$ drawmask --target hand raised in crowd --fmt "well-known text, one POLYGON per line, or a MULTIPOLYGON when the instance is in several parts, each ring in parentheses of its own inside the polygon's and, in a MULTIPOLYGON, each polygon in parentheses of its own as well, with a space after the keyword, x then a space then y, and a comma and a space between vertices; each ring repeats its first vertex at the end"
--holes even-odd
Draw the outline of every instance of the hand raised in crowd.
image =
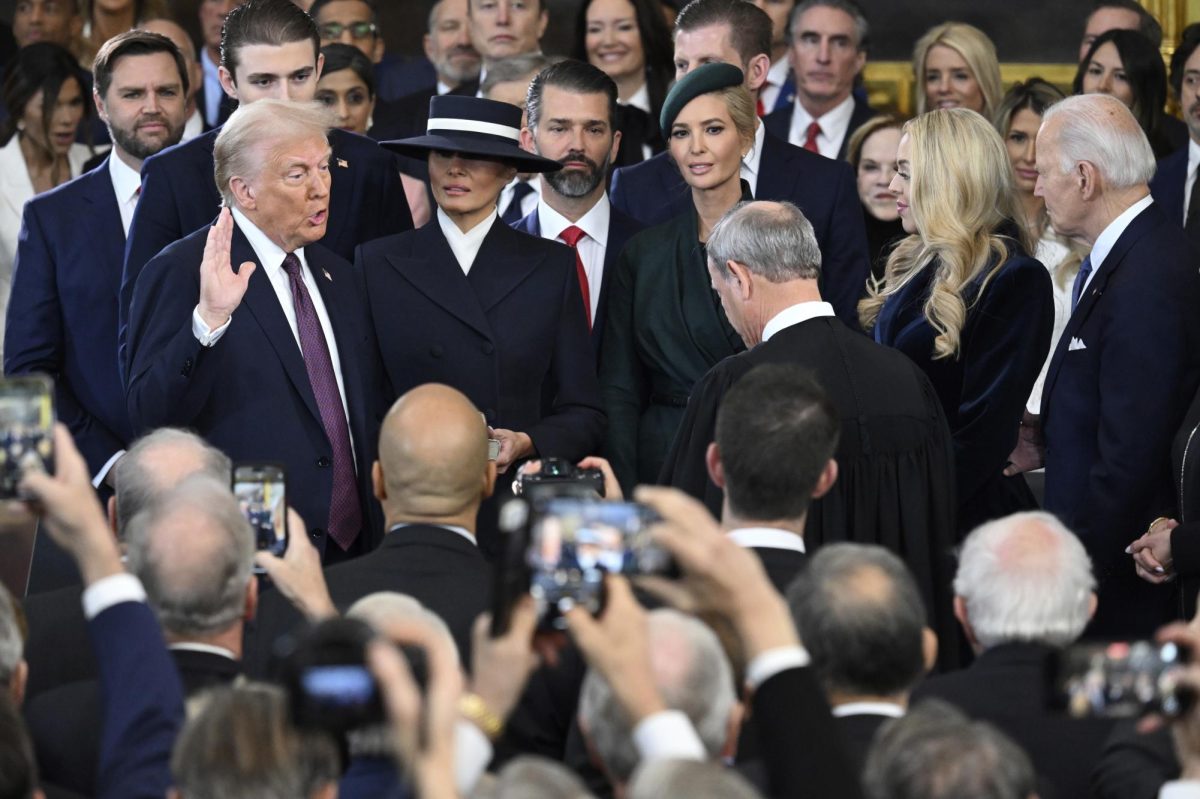
POLYGON ((236 273, 232 268, 231 255, 234 224, 231 212, 228 208, 222 208, 216 223, 210 228, 200 269, 200 289, 199 312, 202 319, 213 330, 225 324, 240 304, 247 289, 249 280, 256 267, 252 261, 243 262, 236 273))
POLYGON ((455 727, 460 717, 459 706, 463 692, 463 676, 452 640, 420 619, 395 619, 387 628, 392 644, 381 639, 372 642, 367 653, 368 664, 380 688, 385 708, 391 723, 398 761, 414 777, 418 795, 425 799, 452 799, 459 795, 455 783, 455 727), (425 651, 428 672, 426 689, 423 694, 399 649, 392 643, 417 646, 425 651))
POLYGON ((1017 445, 1009 457, 1009 465, 1005 467, 1003 474, 1008 477, 1040 468, 1044 465, 1045 457, 1044 442, 1041 431, 1039 417, 1025 411, 1019 428, 1017 445))
POLYGON ((1175 577, 1171 548, 1171 533, 1180 523, 1175 519, 1159 518, 1154 521, 1144 534, 1130 545, 1126 551, 1133 556, 1136 572, 1138 576, 1150 583, 1159 584, 1170 581, 1175 577))
POLYGON ((90 585, 101 579, 124 571, 116 541, 106 522, 104 511, 96 496, 87 465, 63 423, 56 423, 54 431, 55 457, 55 474, 51 475, 38 471, 29 471, 23 477, 19 486, 41 518, 43 527, 55 542, 72 556, 79 568, 85 585, 90 585))
POLYGON ((323 574, 320 554, 305 533, 307 527, 297 512, 289 507, 287 511, 289 535, 287 547, 282 558, 266 551, 260 551, 255 554, 255 564, 263 569, 283 596, 312 623, 339 614, 332 600, 323 574))
MULTIPOLYGON (((483 613, 476 620, 472 634, 472 675, 471 690, 498 724, 505 722, 515 707, 530 676, 539 663, 533 644, 537 621, 536 610, 532 597, 525 595, 513 607, 508 631, 504 635, 494 638, 490 635, 491 613, 483 613)), ((500 731, 483 729, 484 733, 494 738, 500 731)))

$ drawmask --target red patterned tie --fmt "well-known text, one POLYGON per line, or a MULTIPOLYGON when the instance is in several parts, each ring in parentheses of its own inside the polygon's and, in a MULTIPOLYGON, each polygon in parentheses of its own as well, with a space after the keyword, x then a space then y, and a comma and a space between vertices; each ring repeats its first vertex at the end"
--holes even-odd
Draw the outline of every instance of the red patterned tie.
POLYGON ((814 153, 820 154, 817 142, 817 138, 821 131, 819 124, 813 120, 806 129, 806 139, 802 148, 814 153))
POLYGON ((558 236, 575 251, 577 274, 583 299, 584 308, 590 330, 592 325, 590 297, 590 290, 586 272, 577 246, 579 241, 586 235, 580 228, 572 225, 563 230, 558 236))
POLYGON ((327 342, 308 290, 301 275, 301 264, 295 253, 288 253, 283 262, 283 267, 288 276, 293 299, 302 354, 324 428, 332 450, 333 481, 328 522, 328 534, 344 551, 351 546, 361 531, 362 515, 347 422, 327 342))

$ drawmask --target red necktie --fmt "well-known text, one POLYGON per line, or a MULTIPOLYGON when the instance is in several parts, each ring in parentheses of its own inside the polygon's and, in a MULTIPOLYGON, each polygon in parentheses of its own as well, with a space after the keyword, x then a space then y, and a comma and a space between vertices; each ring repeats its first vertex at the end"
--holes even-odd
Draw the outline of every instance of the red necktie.
POLYGON ((760 95, 756 101, 756 110, 757 116, 762 117, 766 115, 766 110, 763 101, 760 95))
POLYGON ((577 246, 579 241, 586 235, 580 228, 572 225, 563 230, 558 236, 575 251, 575 256, 577 271, 577 275, 582 294, 585 314, 590 330, 592 326, 589 285, 585 269, 577 246))
POLYGON ((288 253, 283 262, 283 268, 288 276, 293 299, 302 354, 321 420, 331 448, 333 475, 328 524, 328 534, 345 551, 351 546, 361 531, 362 517, 348 426, 327 342, 309 293, 300 273, 301 264, 295 253, 288 253))
POLYGON ((813 120, 806 129, 806 139, 802 148, 814 153, 820 154, 817 142, 817 138, 821 131, 819 124, 813 120))

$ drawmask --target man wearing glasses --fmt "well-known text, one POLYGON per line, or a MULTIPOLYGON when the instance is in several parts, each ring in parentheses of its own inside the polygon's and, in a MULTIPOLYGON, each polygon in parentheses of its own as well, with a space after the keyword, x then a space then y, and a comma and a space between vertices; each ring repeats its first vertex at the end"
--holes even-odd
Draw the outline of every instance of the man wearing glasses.
POLYGON ((317 23, 320 33, 322 47, 332 43, 342 43, 357 47, 374 63, 379 64, 384 55, 385 43, 378 29, 375 3, 367 0, 316 0, 309 9, 309 13, 317 23))

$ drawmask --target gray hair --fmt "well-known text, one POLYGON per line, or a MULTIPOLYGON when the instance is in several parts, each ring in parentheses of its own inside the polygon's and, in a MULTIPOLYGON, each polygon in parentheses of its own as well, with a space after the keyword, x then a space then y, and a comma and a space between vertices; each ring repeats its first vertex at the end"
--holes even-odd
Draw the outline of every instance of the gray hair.
POLYGON ((333 740, 327 734, 297 730, 290 723, 286 696, 280 688, 262 683, 247 682, 234 686, 217 688, 202 695, 198 713, 191 717, 176 740, 171 759, 171 773, 179 793, 188 799, 293 799, 312 796, 317 790, 338 780, 341 772, 340 756, 333 740))
POLYGON ((230 182, 235 176, 250 180, 260 174, 266 162, 264 155, 271 147, 312 138, 320 138, 327 141, 327 134, 332 125, 332 119, 328 111, 315 103, 303 104, 273 99, 264 99, 249 103, 244 103, 235 110, 223 127, 214 144, 214 177, 225 207, 234 208, 235 204, 230 182))
MULTIPOLYGON (((648 613, 649 635, 652 665, 656 683, 668 707, 682 712, 689 718, 710 757, 717 757, 726 741, 728 720, 735 704, 732 668, 715 634, 700 621, 675 611, 662 609, 648 613)), ((621 782, 628 782, 638 763, 638 755, 632 740, 632 727, 603 677, 593 669, 589 669, 581 689, 578 716, 608 773, 621 782)))
POLYGON ((1094 165, 1114 189, 1124 189, 1148 184, 1156 172, 1156 161, 1148 139, 1130 110, 1116 98, 1101 93, 1069 97, 1048 108, 1043 116, 1042 129, 1047 129, 1057 121, 1056 141, 1058 145, 1060 171, 1064 174, 1072 171, 1078 163, 1086 161, 1094 165), (1114 120, 1114 115, 1123 119, 1114 120))
POLYGON ((345 615, 365 622, 386 638, 388 621, 395 619, 415 619, 434 629, 453 645, 457 655, 457 648, 450 630, 443 619, 428 609, 418 600, 408 595, 390 591, 380 591, 362 597, 350 606, 345 615))
POLYGON ((595 799, 578 775, 559 763, 541 756, 523 755, 508 762, 500 771, 490 785, 474 792, 471 799, 595 799))
POLYGON ((986 648, 1013 641, 1027 641, 1062 647, 1078 639, 1089 620, 1091 595, 1096 585, 1089 556, 1080 541, 1054 515, 1043 512, 1017 513, 982 525, 969 534, 962 545, 954 585, 955 594, 963 599, 972 629, 980 645, 986 648))
POLYGON ((729 260, 744 265, 752 272, 774 284, 802 279, 817 280, 821 271, 821 254, 812 225, 795 205, 787 202, 752 201, 738 203, 720 219, 711 231, 707 245, 707 258, 719 275, 727 277, 729 260))
POLYGON ((23 658, 24 638, 18 618, 17 605, 12 595, 4 586, 0 584, 0 686, 8 685, 23 658))
POLYGON ((927 615, 914 579, 902 560, 882 546, 837 542, 821 548, 787 590, 787 598, 797 629, 827 691, 883 696, 909 691, 924 675, 924 631, 927 615))
POLYGON ((902 718, 887 723, 880 730, 867 758, 863 784, 869 799, 1024 799, 1036 793, 1036 777, 1028 755, 1002 733, 986 722, 972 721, 954 707, 939 700, 930 699, 921 703, 902 718))
POLYGON ((743 777, 735 770, 716 762, 698 763, 694 761, 671 759, 660 759, 647 762, 638 767, 629 786, 628 799, 660 799, 664 797, 686 797, 690 799, 761 799, 762 795, 743 777))
POLYGON ((794 42, 795 28, 801 15, 812 8, 821 7, 832 8, 843 12, 852 18, 855 26, 856 46, 859 51, 865 51, 869 49, 870 30, 868 20, 860 7, 851 0, 804 0, 794 7, 790 14, 786 31, 786 36, 789 46, 794 42))
POLYGON ((497 61, 487 69, 485 78, 480 87, 480 94, 486 98, 498 84, 522 81, 527 84, 531 81, 533 76, 560 60, 541 53, 524 53, 503 58, 497 61))
POLYGON ((188 638, 225 631, 243 615, 255 548, 254 535, 228 485, 204 475, 193 475, 134 517, 127 527, 128 567, 144 584, 149 603, 166 631, 188 638), (186 546, 180 539, 179 525, 186 525, 186 546))
POLYGON ((229 484, 231 477, 232 464, 228 456, 192 432, 176 428, 160 428, 136 440, 113 468, 116 503, 116 520, 118 535, 122 537, 130 519, 155 502, 159 495, 172 488, 172 484, 164 484, 160 473, 145 462, 148 455, 163 448, 192 449, 199 455, 200 467, 195 473, 207 475, 218 482, 229 484))

